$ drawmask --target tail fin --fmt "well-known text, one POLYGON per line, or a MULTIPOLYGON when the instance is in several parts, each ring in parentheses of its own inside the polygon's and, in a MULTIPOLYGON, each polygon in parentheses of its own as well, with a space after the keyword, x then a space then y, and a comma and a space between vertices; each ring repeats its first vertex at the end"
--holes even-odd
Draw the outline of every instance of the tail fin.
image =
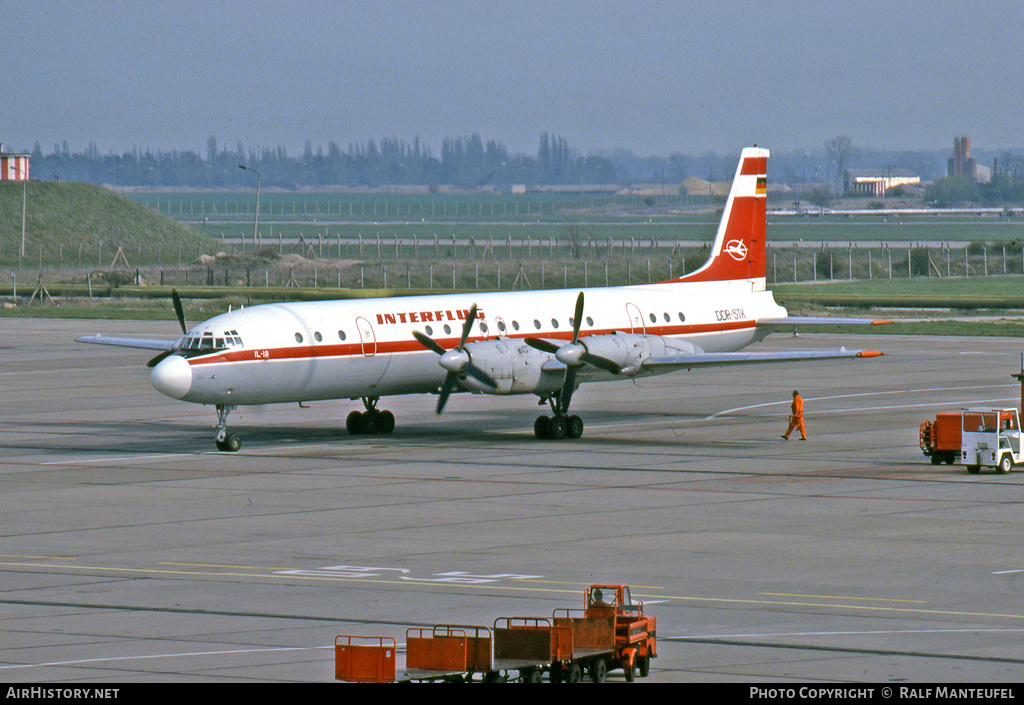
POLYGON ((769 150, 753 147, 743 149, 709 259, 701 268, 676 280, 692 282, 735 280, 759 280, 763 289, 766 271, 766 171, 769 150))

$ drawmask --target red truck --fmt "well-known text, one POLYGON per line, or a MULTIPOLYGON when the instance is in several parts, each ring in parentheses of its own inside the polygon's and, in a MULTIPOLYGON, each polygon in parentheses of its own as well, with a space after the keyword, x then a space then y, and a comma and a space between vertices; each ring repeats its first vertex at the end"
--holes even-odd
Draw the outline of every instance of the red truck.
POLYGON ((648 676, 651 658, 656 657, 656 619, 644 614, 643 604, 631 601, 628 585, 591 585, 586 594, 583 610, 557 609, 551 618, 503 617, 495 620, 493 627, 454 625, 439 625, 432 628, 410 627, 406 633, 404 669, 396 666, 397 643, 391 637, 337 636, 335 644, 335 679, 355 682, 542 682, 546 673, 550 682, 580 682, 585 671, 593 682, 604 683, 608 670, 621 669, 627 681, 648 676))
POLYGON ((920 425, 919 438, 919 443, 924 455, 929 457, 933 466, 941 463, 952 464, 959 456, 961 451, 962 431, 962 412, 942 412, 937 414, 934 421, 925 421, 920 425))

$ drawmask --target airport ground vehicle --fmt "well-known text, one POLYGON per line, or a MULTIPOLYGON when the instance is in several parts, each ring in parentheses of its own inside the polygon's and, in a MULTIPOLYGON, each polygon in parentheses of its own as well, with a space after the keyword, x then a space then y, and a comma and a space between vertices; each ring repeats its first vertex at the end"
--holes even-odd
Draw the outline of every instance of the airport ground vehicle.
POLYGON ((939 412, 933 421, 925 421, 920 424, 919 442, 924 455, 929 457, 932 464, 937 465, 941 463, 952 464, 960 456, 961 446, 962 412, 939 412))
POLYGON ((499 617, 492 626, 440 625, 431 628, 411 627, 406 631, 404 668, 396 664, 397 642, 391 637, 361 637, 342 635, 335 640, 335 679, 356 682, 542 682, 546 673, 550 682, 579 682, 586 673, 593 682, 604 682, 609 670, 622 669, 627 681, 648 676, 651 658, 656 657, 656 619, 644 614, 642 603, 631 601, 628 585, 591 585, 586 594, 583 610, 557 609, 551 618, 499 617))
POLYGON ((1016 465, 1024 463, 1024 456, 1021 446, 1019 414, 1016 408, 1000 409, 975 408, 962 410, 961 450, 958 462, 967 467, 968 472, 974 474, 979 472, 981 467, 994 467, 999 473, 1007 473, 1016 465))

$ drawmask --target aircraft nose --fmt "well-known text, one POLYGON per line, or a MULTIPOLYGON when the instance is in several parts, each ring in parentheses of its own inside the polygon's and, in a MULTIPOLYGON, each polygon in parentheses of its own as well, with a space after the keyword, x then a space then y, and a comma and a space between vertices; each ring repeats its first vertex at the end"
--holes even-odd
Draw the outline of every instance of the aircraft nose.
POLYGON ((154 387, 162 393, 176 399, 181 399, 189 392, 192 382, 192 374, 191 367, 186 359, 178 355, 170 355, 158 363, 151 372, 151 381, 154 387))

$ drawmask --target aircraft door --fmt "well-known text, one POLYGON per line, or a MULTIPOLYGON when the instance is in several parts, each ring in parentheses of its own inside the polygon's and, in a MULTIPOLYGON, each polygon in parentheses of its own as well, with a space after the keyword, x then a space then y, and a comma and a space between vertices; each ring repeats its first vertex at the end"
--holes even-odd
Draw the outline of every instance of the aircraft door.
POLYGON ((642 315, 638 307, 632 303, 626 303, 626 309, 630 324, 630 332, 636 334, 645 334, 645 326, 642 315))
POLYGON ((362 358, 351 359, 351 364, 356 365, 352 369, 366 386, 365 391, 361 392, 360 396, 373 394, 388 368, 391 356, 380 350, 374 329, 369 320, 363 317, 357 317, 355 321, 361 345, 362 358))
POLYGON ((366 318, 360 317, 356 317, 356 324, 360 339, 363 356, 370 357, 376 354, 376 338, 371 323, 366 318))

